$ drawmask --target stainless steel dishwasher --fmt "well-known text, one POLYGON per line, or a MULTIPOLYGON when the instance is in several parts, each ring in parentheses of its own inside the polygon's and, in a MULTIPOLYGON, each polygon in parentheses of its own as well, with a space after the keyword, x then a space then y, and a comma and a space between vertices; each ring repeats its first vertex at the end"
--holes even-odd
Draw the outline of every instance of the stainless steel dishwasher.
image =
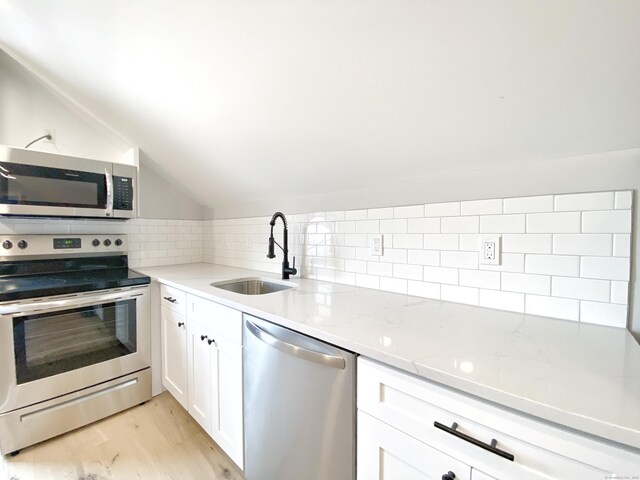
POLYGON ((244 319, 244 451, 246 480, 355 480, 355 411, 356 355, 294 331, 245 314, 244 319))

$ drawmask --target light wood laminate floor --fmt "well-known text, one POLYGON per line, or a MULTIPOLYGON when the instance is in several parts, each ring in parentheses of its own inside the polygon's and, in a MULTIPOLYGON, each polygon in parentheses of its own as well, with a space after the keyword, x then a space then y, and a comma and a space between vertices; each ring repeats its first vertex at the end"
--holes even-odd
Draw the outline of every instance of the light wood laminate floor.
POLYGON ((144 404, 64 435, 23 450, 15 457, 0 457, 0 480, 11 480, 243 480, 242 474, 237 468, 173 398, 166 392, 144 404))

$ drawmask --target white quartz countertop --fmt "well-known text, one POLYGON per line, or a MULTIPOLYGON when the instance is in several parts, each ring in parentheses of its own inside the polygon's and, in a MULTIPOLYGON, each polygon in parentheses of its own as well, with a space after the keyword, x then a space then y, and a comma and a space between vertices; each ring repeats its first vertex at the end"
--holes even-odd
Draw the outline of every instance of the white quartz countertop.
POLYGON ((406 371, 534 416, 613 441, 640 449, 640 347, 627 330, 507 312, 294 277, 295 288, 266 295, 246 296, 211 287, 211 282, 250 276, 277 278, 274 274, 202 263, 137 269, 158 281, 293 329, 406 371))

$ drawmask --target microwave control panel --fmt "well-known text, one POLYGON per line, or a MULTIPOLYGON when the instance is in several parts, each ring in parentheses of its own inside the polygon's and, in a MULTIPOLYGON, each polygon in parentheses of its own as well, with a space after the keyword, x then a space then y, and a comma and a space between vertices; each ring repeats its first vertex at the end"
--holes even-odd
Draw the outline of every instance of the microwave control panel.
POLYGON ((113 206, 114 210, 124 210, 133 211, 133 179, 129 177, 113 176, 114 194, 114 201, 113 206))

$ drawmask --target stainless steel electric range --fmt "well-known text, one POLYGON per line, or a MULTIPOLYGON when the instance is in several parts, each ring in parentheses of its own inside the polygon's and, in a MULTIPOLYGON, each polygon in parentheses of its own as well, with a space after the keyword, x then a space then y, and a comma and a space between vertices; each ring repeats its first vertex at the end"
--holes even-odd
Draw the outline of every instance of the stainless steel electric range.
POLYGON ((149 277, 128 269, 127 235, 0 235, 0 454, 14 453, 20 449, 74 429, 151 399, 149 277))

